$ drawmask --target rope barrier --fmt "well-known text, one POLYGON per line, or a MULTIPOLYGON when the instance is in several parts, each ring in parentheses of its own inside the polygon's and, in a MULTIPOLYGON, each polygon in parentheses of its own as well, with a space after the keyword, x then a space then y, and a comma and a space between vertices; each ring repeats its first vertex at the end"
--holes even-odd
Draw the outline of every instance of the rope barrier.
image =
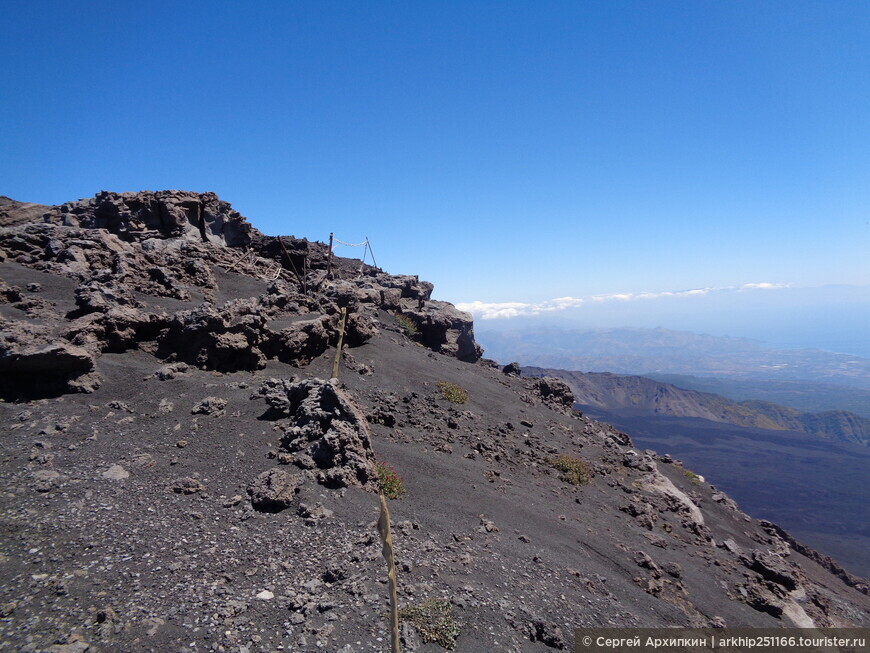
POLYGON ((331 232, 330 237, 330 244, 331 246, 329 252, 331 257, 335 244, 352 247, 364 246, 365 248, 362 258, 363 265, 365 263, 366 255, 370 253, 372 260, 373 266, 377 267, 376 262, 369 238, 359 243, 348 243, 335 238, 331 232))
POLYGON ((335 237, 334 242, 345 246, 349 246, 354 247, 367 245, 368 244, 368 240, 358 243, 355 244, 349 243, 344 242, 336 238, 335 237))

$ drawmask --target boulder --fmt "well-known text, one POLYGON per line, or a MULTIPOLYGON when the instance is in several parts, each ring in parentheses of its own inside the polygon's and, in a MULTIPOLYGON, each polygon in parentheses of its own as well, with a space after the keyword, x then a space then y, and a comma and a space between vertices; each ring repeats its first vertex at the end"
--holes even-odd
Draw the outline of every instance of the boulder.
POLYGON ((332 341, 337 340, 337 333, 336 320, 328 316, 318 315, 308 319, 298 320, 288 327, 283 329, 276 333, 270 333, 267 340, 263 345, 263 349, 269 357, 290 364, 306 364, 326 351, 332 341))
POLYGON ((206 489, 202 482, 195 478, 191 477, 180 477, 172 481, 170 485, 170 490, 176 494, 189 495, 204 491, 206 489))
POLYGON ((172 316, 167 329, 159 336, 158 356, 189 363, 201 368, 226 372, 259 369, 265 366, 265 357, 259 347, 265 331, 265 319, 258 315, 246 315, 235 317, 217 309, 210 304, 206 303, 191 311, 181 311, 172 316))
POLYGON ((105 283, 95 280, 91 280, 78 286, 75 291, 75 299, 79 316, 95 312, 105 313, 113 308, 123 306, 137 307, 139 303, 124 287, 118 284, 105 283))
POLYGON ((568 385, 560 379, 553 377, 543 377, 534 380, 534 389, 544 403, 555 409, 565 413, 570 413, 575 401, 573 393, 568 385))
POLYGON ((191 411, 191 414, 201 414, 205 415, 222 414, 227 404, 227 400, 219 397, 210 396, 203 399, 194 406, 191 411))
POLYGON ((94 312, 74 320, 65 333, 65 337, 74 344, 99 352, 119 353, 140 347, 142 343, 156 340, 161 331, 166 327, 168 319, 165 315, 157 315, 126 306, 115 307, 111 306, 104 312, 94 312))
POLYGON ((783 559, 777 555, 767 552, 753 551, 749 557, 745 555, 741 556, 741 562, 747 567, 757 572, 765 579, 781 586, 790 591, 797 589, 799 582, 797 577, 793 571, 783 559))
POLYGON ((258 510, 266 512, 277 512, 289 507, 294 500, 304 479, 301 473, 291 474, 279 468, 273 468, 260 474, 249 484, 247 491, 253 507, 258 510))
POLYGON ((434 351, 455 357, 465 362, 476 362, 482 356, 482 349, 474 340, 473 321, 471 314, 459 310, 450 303, 433 300, 421 302, 417 304, 410 300, 402 300, 402 315, 411 320, 419 333, 420 343, 434 351))
POLYGON ((56 396, 61 394, 79 392, 91 393, 99 386, 99 378, 94 370, 94 356, 84 348, 64 342, 22 344, 9 338, 0 337, 0 395, 6 398, 32 398, 56 396))

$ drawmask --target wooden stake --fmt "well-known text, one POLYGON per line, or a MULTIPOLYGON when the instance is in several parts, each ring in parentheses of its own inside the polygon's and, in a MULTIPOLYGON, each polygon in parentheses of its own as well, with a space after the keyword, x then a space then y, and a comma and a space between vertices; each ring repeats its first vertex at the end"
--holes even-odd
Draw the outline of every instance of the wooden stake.
MULTIPOLYGON (((284 244, 281 236, 278 236, 278 241, 283 254, 290 266, 294 275, 299 283, 304 295, 307 295, 307 290, 305 277, 299 274, 284 244)), ((307 254, 306 259, 307 261, 307 254)))
POLYGON ((373 267, 377 267, 377 266, 373 251, 371 247, 370 242, 367 236, 366 237, 366 245, 368 250, 371 255, 373 263, 373 267))
POLYGON ((344 335, 346 326, 347 316, 347 307, 341 307, 341 319, 339 336, 336 355, 334 361, 332 377, 337 379, 339 375, 339 370, 342 353, 344 335))
POLYGON ((392 653, 400 653, 399 615, 398 610, 397 587, 397 576, 390 523, 390 515, 384 493, 379 491, 380 513, 377 525, 382 542, 382 554, 386 562, 388 571, 388 585, 390 596, 390 617, 391 649, 392 653))

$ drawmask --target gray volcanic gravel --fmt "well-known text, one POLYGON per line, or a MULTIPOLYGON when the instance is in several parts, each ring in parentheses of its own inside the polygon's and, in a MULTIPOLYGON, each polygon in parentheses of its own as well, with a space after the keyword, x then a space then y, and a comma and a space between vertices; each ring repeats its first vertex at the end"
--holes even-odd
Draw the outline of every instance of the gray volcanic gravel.
MULTIPOLYGON (((108 194, 51 209, 38 224, 11 217, 0 231, 0 368, 5 374, 0 414, 0 649, 28 651, 341 651, 345 653, 389 650, 387 575, 376 524, 379 512, 375 463, 388 463, 404 480, 407 495, 390 503, 401 608, 444 599, 458 628, 458 651, 539 651, 572 648, 574 626, 869 626, 868 584, 802 547, 800 553, 778 527, 746 517, 729 498, 666 456, 634 449, 629 436, 573 411, 570 391, 557 380, 524 379, 480 357, 469 316, 430 298, 431 284, 338 258, 328 279, 323 244, 262 236, 215 196, 166 191, 166 195, 108 194), (574 486, 553 463, 562 455, 584 460, 589 483, 574 486), (351 315, 339 378, 331 380, 342 307, 351 315), (438 386, 445 381, 467 390, 466 403, 452 403, 438 386), (87 363, 63 366, 73 353, 87 363), (146 272, 162 260, 161 274, 146 272)), ((400 629, 406 650, 442 651, 406 618, 400 629)))

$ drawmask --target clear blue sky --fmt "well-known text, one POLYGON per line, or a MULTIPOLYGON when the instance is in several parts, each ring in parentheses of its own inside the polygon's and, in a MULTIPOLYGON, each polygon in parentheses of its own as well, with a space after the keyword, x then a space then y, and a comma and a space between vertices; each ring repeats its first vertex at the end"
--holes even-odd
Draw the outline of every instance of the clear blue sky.
POLYGON ((502 2, 45 2, 5 1, 0 42, 0 193, 25 201, 57 203, 107 190, 178 188, 216 192, 265 231, 325 240, 330 230, 347 242, 370 236, 379 265, 394 273, 415 273, 436 283, 436 297, 456 302, 538 302, 563 296, 670 291, 763 282, 804 286, 870 283, 870 3, 862 1, 502 2))

